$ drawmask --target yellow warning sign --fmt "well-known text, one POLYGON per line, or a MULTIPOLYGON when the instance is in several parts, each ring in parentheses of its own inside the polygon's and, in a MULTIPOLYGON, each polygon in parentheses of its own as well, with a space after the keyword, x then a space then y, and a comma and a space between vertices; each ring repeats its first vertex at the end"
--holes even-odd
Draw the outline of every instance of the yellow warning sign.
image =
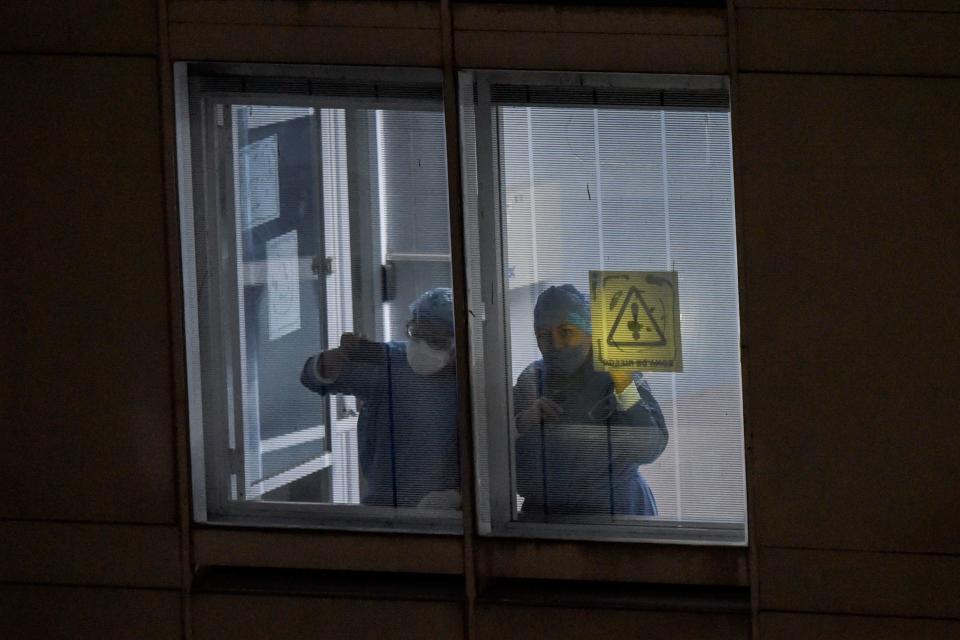
POLYGON ((606 370, 668 372, 682 372, 682 357, 677 272, 631 271, 590 271, 591 313, 594 362, 597 369, 606 370))

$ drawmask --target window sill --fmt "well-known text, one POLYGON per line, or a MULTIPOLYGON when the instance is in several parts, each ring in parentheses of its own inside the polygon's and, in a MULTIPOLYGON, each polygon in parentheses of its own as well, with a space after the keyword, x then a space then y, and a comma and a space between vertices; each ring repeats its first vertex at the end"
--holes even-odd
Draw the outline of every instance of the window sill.
POLYGON ((524 579, 611 582, 741 587, 749 586, 748 551, 746 547, 728 547, 545 540, 528 540, 483 538, 478 541, 478 564, 483 578, 489 581, 500 579, 524 579))
POLYGON ((745 615, 750 614, 750 592, 748 587, 731 587, 676 585, 627 584, 571 581, 564 582, 537 580, 508 579, 497 581, 481 593, 478 599, 481 603, 501 605, 604 609, 615 609, 745 615))
POLYGON ((198 571, 194 578, 193 589, 195 593, 242 595, 275 595, 301 597, 406 600, 447 601, 459 602, 465 599, 463 578, 459 576, 416 573, 392 573, 357 571, 353 572, 232 567, 207 567, 198 571))
POLYGON ((265 567, 289 569, 318 569, 338 571, 402 572, 455 575, 463 572, 462 537, 382 533, 359 533, 343 531, 299 531, 244 529, 233 529, 222 527, 195 527, 193 531, 193 564, 203 566, 248 567, 265 567))

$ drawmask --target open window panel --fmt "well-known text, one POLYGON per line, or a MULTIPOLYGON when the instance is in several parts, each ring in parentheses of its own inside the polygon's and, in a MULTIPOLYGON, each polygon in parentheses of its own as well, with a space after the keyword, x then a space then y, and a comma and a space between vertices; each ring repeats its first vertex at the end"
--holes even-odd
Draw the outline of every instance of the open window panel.
MULTIPOLYGON (((423 498, 433 489, 459 489, 455 410, 445 405, 429 385, 417 385, 404 358, 409 307, 424 291, 451 286, 447 190, 440 74, 422 71, 193 64, 178 66, 181 207, 195 516, 199 521, 456 532, 461 521, 458 503, 423 498), (344 334, 361 335, 373 360, 348 359, 337 377, 306 380, 322 368, 308 359, 324 350, 342 352, 344 334), (418 414, 409 410, 411 401, 424 405, 418 414)), ((449 366, 444 389, 456 387, 455 365, 449 366)))
POLYGON ((727 80, 719 77, 478 71, 460 74, 466 244, 468 256, 472 391, 478 478, 477 507, 482 534, 599 540, 637 540, 709 544, 746 544, 746 510, 734 202, 727 80))

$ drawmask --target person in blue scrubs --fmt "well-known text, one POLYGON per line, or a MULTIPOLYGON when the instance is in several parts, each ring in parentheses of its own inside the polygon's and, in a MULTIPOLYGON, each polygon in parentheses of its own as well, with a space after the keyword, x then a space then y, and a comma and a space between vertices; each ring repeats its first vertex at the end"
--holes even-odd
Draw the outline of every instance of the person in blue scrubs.
POLYGON ((340 347, 316 355, 306 361, 301 376, 302 385, 318 393, 336 393, 356 396, 360 408, 357 428, 359 461, 361 472, 361 504, 374 506, 455 509, 460 508, 458 446, 456 421, 457 401, 452 294, 449 288, 436 288, 425 292, 411 305, 406 342, 374 342, 350 333, 342 335, 340 347))
POLYGON ((514 388, 515 444, 517 493, 521 496, 520 518, 547 522, 555 517, 578 516, 657 515, 654 495, 638 468, 657 459, 667 445, 668 433, 661 409, 640 373, 596 371, 593 364, 589 302, 573 285, 552 286, 539 295, 534 311, 534 330, 542 358, 525 367, 514 388))

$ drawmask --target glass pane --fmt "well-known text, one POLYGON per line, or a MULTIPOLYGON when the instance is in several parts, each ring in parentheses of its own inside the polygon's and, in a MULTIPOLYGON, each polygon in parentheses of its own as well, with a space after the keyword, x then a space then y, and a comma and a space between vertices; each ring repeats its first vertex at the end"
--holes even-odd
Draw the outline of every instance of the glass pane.
MULTIPOLYGON (((513 519, 524 522, 741 525, 746 519, 739 354, 738 301, 729 114, 721 110, 565 106, 559 89, 548 106, 492 106, 489 139, 478 122, 475 145, 492 138, 503 244, 502 274, 511 413, 508 443, 513 519)), ((491 463, 489 473, 506 473, 491 463)))
POLYGON ((326 408, 321 398, 303 388, 290 373, 305 353, 324 341, 325 297, 324 284, 310 272, 313 257, 322 253, 321 206, 314 110, 310 108, 235 105, 231 107, 236 212, 237 294, 239 314, 239 366, 242 394, 242 421, 245 458, 244 497, 270 499, 296 499, 306 495, 305 479, 311 479, 309 490, 321 494, 330 490, 330 464, 326 408))
POLYGON ((227 281, 223 303, 229 308, 229 292, 235 293, 237 335, 227 335, 224 359, 228 406, 236 426, 229 447, 242 447, 242 468, 234 467, 230 502, 242 504, 296 503, 355 504, 376 507, 453 510, 460 509, 456 414, 456 382, 443 121, 440 108, 382 108, 354 100, 335 108, 262 104, 252 101, 228 104, 232 189, 231 223, 220 234, 220 265, 231 254, 237 259, 222 275, 227 281))

